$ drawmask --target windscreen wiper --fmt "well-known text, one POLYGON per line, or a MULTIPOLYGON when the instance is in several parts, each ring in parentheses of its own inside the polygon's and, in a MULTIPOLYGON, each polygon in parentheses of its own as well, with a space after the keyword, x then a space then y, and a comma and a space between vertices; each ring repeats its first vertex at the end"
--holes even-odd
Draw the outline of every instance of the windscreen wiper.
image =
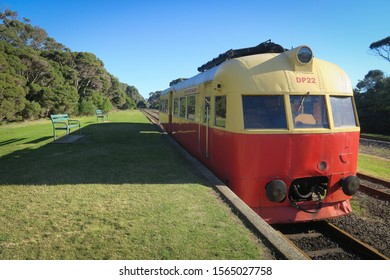
POLYGON ((302 98, 299 106, 297 110, 298 113, 299 111, 303 105, 304 102, 306 98, 310 93, 311 92, 307 92, 305 96, 302 98))

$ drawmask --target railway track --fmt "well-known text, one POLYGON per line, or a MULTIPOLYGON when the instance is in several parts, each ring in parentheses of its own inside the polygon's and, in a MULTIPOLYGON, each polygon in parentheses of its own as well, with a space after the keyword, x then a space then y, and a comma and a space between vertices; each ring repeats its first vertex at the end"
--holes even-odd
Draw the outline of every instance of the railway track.
POLYGON ((152 123, 159 124, 159 111, 154 109, 140 109, 142 108, 138 109, 145 114, 145 115, 152 123))
POLYGON ((370 246, 361 241, 327 221, 322 221, 318 222, 314 222, 298 224, 278 225, 272 226, 280 233, 306 255, 308 259, 319 260, 388 260, 389 258, 370 246))
POLYGON ((364 140, 380 141, 385 143, 389 143, 390 142, 388 138, 379 136, 373 136, 365 135, 361 135, 361 137, 360 138, 364 140))
POLYGON ((362 180, 360 184, 359 191, 376 198, 382 200, 386 201, 390 201, 390 182, 369 176, 369 175, 358 173, 358 177, 362 180))
POLYGON ((139 110, 154 124, 160 126, 159 118, 159 114, 158 110, 152 109, 142 109, 140 108, 139 110))

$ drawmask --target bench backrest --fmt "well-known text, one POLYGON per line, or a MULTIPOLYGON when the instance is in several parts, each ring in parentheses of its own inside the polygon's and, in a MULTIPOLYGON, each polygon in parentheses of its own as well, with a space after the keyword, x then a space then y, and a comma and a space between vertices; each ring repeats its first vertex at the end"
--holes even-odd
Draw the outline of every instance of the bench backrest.
POLYGON ((57 114, 55 115, 50 115, 51 121, 54 122, 59 122, 68 121, 69 119, 69 115, 67 114, 57 114))
POLYGON ((99 109, 98 109, 96 111, 96 115, 101 115, 105 113, 101 110, 99 109))

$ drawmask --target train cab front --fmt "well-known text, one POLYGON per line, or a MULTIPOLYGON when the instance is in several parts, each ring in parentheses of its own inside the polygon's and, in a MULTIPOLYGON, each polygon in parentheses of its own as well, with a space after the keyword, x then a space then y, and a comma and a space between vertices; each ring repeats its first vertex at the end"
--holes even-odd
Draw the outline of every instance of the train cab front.
MULTIPOLYGON (((272 161, 265 161, 261 166, 262 174, 272 174, 271 167, 275 163, 274 170, 281 170, 277 176, 260 179, 261 183, 260 192, 265 194, 266 201, 261 201, 257 212, 269 223, 284 223, 303 222, 333 218, 346 215, 352 212, 349 200, 359 189, 359 180, 356 176, 360 134, 352 96, 328 95, 312 94, 308 92, 305 94, 289 96, 287 105, 289 114, 289 134, 282 135, 275 135, 273 139, 268 141, 267 153, 275 156, 272 161)), ((263 138, 272 137, 269 135, 263 135, 263 138)), ((264 140, 259 138, 259 143, 264 140)))
POLYGON ((266 184, 265 189, 267 198, 270 202, 280 204, 274 208, 265 208, 260 211, 260 215, 268 222, 272 224, 277 223, 305 222, 315 220, 327 219, 348 214, 352 211, 349 201, 350 197, 356 194, 359 188, 359 180, 357 176, 351 175, 346 177, 334 175, 332 176, 319 176, 294 179, 289 186, 282 180, 273 180, 266 184))

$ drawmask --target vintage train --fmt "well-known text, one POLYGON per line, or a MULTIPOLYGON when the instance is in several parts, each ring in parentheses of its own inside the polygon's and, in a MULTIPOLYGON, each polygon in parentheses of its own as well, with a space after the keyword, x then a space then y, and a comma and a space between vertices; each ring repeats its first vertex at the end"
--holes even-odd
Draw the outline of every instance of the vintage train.
POLYGON ((169 134, 194 156, 210 169, 250 207, 270 224, 302 222, 332 218, 348 214, 352 211, 349 200, 359 189, 359 180, 356 175, 360 131, 351 83, 344 71, 334 64, 315 58, 311 49, 305 45, 288 50, 268 40, 254 47, 228 51, 198 68, 200 74, 172 85, 160 95, 160 123, 169 134))

